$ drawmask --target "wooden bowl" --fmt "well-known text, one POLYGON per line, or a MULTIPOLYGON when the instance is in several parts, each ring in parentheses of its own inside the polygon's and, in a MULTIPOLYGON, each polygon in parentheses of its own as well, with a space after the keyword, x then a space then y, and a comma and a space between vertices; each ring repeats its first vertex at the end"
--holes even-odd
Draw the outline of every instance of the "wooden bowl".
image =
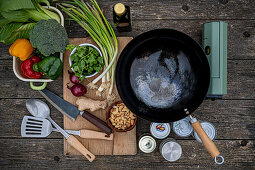
POLYGON ((113 126, 110 120, 110 110, 114 107, 112 106, 116 106, 118 104, 123 103, 122 101, 118 101, 116 102, 115 102, 108 107, 106 118, 107 118, 107 122, 108 126, 112 128, 114 131, 119 132, 126 132, 132 130, 136 125, 137 119, 137 115, 136 118, 134 120, 134 124, 128 128, 123 130, 124 129, 119 129, 115 128, 114 124, 113 126))

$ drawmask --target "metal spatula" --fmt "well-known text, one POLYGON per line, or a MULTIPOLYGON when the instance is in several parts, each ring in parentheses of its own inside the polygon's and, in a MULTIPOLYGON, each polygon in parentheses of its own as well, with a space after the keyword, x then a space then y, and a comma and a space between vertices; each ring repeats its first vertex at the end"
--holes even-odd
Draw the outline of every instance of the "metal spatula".
POLYGON ((51 123, 47 120, 47 119, 30 116, 24 116, 23 121, 22 119, 21 132, 21 136, 23 137, 27 137, 42 138, 47 137, 53 130, 51 123))
MULTIPOLYGON (((59 130, 55 128, 53 128, 51 123, 47 119, 30 116, 24 116, 21 127, 21 135, 22 137, 26 137, 43 138, 48 136, 52 131, 59 132, 59 130)), ((113 134, 112 134, 109 136, 102 132, 100 132, 89 130, 65 130, 67 133, 79 136, 82 138, 91 139, 98 139, 109 140, 113 140, 113 134)))

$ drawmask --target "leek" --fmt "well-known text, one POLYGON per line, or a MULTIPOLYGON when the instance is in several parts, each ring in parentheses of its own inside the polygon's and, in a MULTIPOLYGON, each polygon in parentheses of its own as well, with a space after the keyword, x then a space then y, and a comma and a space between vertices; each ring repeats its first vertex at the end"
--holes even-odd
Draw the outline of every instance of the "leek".
POLYGON ((76 0, 72 0, 74 1, 61 3, 61 5, 59 5, 63 11, 67 14, 83 28, 84 28, 96 43, 99 47, 102 53, 104 60, 105 64, 104 71, 87 86, 93 88, 97 88, 96 95, 101 96, 103 91, 106 89, 107 93, 107 97, 108 101, 112 101, 115 97, 113 93, 114 81, 114 75, 115 71, 116 59, 118 52, 118 43, 117 38, 114 32, 112 27, 106 19, 103 14, 99 6, 95 0, 91 0, 91 5, 87 2, 76 0), (95 84, 101 80, 101 86, 97 87, 95 84))

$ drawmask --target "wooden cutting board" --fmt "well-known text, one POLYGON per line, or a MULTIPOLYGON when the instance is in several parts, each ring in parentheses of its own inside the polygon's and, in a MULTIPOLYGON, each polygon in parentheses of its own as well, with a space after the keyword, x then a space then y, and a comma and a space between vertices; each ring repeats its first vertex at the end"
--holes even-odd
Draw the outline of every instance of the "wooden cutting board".
MULTIPOLYGON (((99 140, 83 139, 77 136, 78 140, 91 152, 96 155, 134 155, 137 153, 136 132, 136 126, 134 129, 128 132, 121 132, 123 133, 114 132, 114 141, 99 140)), ((75 102, 77 98, 73 96, 69 89, 65 88, 68 82, 70 86, 72 84, 69 79, 68 70, 71 70, 69 66, 69 58, 70 52, 66 51, 64 54, 63 67, 63 98, 67 101, 75 105, 75 102)), ((79 115, 74 122, 68 118, 64 116, 64 129, 78 130, 83 129, 93 130, 100 131, 98 128, 83 118, 79 115)), ((69 38, 70 44, 74 44, 78 45, 84 43, 90 43, 96 45, 96 43, 90 38, 69 38)), ((69 145, 65 139, 64 144, 64 155, 82 155, 69 145)), ((128 42, 132 40, 132 37, 118 37, 119 51, 118 57, 123 48, 128 44, 128 42)), ((84 96, 97 100, 104 100, 104 97, 99 97, 95 95, 95 90, 88 89, 88 91, 84 96)), ((91 113, 103 120, 106 121, 106 112, 107 108, 104 110, 99 110, 91 113)), ((93 80, 96 76, 87 79, 82 83, 86 85, 93 80)), ((116 95, 116 101, 120 101, 120 98, 118 94, 115 86, 113 91, 116 95)))

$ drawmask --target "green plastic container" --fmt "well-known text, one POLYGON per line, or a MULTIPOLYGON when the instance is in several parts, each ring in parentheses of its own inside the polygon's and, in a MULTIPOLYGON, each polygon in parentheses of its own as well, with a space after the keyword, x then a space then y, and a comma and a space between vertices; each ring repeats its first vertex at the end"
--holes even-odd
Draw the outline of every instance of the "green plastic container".
POLYGON ((205 52, 209 62, 211 73, 211 79, 207 97, 217 98, 221 98, 223 94, 227 94, 227 23, 226 23, 222 21, 215 21, 217 22, 213 22, 205 23, 203 26, 203 48, 205 52))

